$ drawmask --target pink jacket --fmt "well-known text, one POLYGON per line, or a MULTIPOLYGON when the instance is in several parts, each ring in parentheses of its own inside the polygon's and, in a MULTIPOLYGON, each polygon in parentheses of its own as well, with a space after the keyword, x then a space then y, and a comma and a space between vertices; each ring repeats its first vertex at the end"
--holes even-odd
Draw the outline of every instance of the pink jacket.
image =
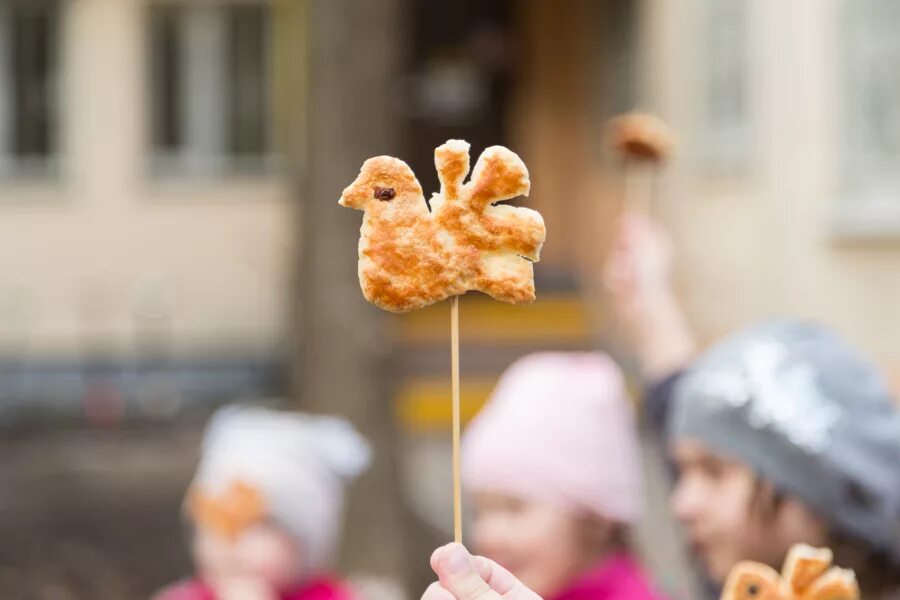
POLYGON ((618 554, 603 561, 585 574, 566 590, 553 599, 548 600, 662 600, 661 596, 656 593, 636 562, 628 554, 618 554))
MULTIPOLYGON (((320 578, 309 582, 292 592, 282 596, 282 600, 354 600, 353 596, 345 586, 335 579, 325 578, 320 578)), ((173 585, 160 592, 153 600, 216 600, 211 590, 201 582, 195 579, 173 585)))

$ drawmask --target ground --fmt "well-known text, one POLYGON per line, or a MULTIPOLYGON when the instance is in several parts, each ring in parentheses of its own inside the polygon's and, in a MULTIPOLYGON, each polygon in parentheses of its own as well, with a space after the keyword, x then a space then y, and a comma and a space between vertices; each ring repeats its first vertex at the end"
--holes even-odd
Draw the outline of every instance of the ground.
POLYGON ((159 587, 189 573, 186 530, 180 516, 181 499, 196 461, 201 426, 195 423, 175 426, 130 428, 111 431, 94 431, 81 428, 64 428, 51 431, 4 432, 0 444, 0 589, 5 600, 113 600, 146 599, 159 587))

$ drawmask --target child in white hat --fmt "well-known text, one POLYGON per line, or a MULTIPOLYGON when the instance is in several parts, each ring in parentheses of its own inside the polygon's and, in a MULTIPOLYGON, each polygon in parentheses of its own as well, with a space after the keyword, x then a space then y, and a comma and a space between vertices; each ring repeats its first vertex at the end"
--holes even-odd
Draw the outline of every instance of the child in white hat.
POLYGON ((193 552, 197 577, 162 591, 157 600, 348 600, 350 594, 340 582, 326 574, 332 553, 338 543, 346 484, 368 466, 371 451, 365 441, 346 421, 336 418, 275 411, 261 408, 230 407, 220 410, 211 421, 204 440, 202 459, 185 501, 187 513, 194 526, 193 552))

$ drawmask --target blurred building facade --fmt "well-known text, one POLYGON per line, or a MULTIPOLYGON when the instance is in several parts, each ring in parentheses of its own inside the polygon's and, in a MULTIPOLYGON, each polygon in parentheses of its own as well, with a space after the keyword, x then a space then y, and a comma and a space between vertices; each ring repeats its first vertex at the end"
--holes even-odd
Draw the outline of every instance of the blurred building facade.
MULTIPOLYGON (((557 8, 505 1, 455 9, 411 5, 418 14, 400 48, 409 58, 396 104, 414 168, 431 188, 429 149, 450 135, 472 137, 474 150, 498 141, 514 146, 530 165, 534 187, 529 203, 544 213, 551 233, 539 277, 591 289, 617 205, 617 175, 603 145, 603 122, 617 112, 635 107, 659 112, 678 133, 679 152, 667 173, 660 214, 674 229, 684 292, 698 329, 707 340, 767 314, 803 314, 831 322, 897 372, 900 360, 892 311, 900 297, 900 275, 895 270, 900 213, 897 209, 898 132, 896 7, 884 0, 781 3, 708 0, 699 2, 572 2, 557 8)), ((273 367, 285 361, 296 281, 292 260, 299 245, 289 179, 275 149, 271 6, 266 2, 86 1, 70 2, 5 0, 0 9, 0 190, 0 316, 0 356, 5 364, 36 369, 42 376, 8 379, 0 387, 2 397, 62 395, 94 365, 140 370, 195 365, 200 388, 204 367, 250 392, 271 382, 273 367)))
POLYGON ((681 284, 694 323, 706 341, 764 317, 783 315, 817 318, 837 328, 886 368, 900 384, 900 324, 894 316, 900 301, 900 83, 900 46, 895 32, 900 25, 900 4, 881 0, 803 0, 796 2, 648 1, 641 25, 642 85, 648 105, 662 113, 677 130, 681 149, 668 175, 662 216, 674 227, 681 284))
POLYGON ((107 0, 51 1, 4 0, 0 5, 0 259, 0 370, 0 407, 40 402, 59 406, 72 405, 99 385, 124 401, 153 397, 138 409, 170 411, 182 400, 264 393, 275 386, 286 357, 291 308, 296 223, 287 178, 273 148, 271 10, 267 2, 156 2, 107 0))

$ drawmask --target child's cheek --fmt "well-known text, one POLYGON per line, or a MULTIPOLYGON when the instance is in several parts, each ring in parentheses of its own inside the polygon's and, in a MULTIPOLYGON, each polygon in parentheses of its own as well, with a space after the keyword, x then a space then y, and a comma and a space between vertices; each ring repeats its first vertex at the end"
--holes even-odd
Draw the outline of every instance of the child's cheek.
POLYGON ((481 509, 476 512, 477 516, 470 531, 474 549, 477 553, 487 556, 507 568, 514 571, 521 566, 520 555, 522 551, 521 527, 516 514, 511 511, 489 509, 481 509))

